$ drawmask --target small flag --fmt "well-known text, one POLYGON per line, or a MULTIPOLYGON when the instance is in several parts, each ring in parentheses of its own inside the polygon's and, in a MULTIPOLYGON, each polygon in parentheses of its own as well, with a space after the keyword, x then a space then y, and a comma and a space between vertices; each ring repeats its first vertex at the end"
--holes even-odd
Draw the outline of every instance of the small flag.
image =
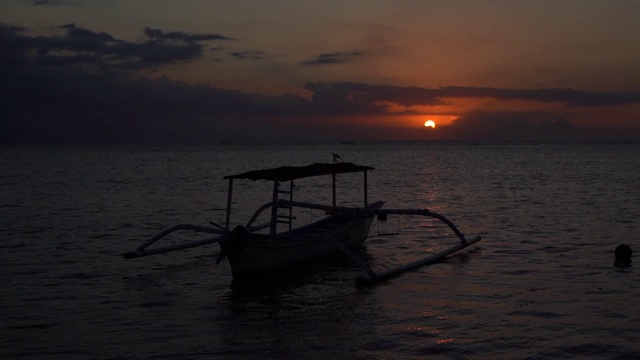
POLYGON ((340 155, 335 153, 332 153, 333 157, 333 163, 337 163, 338 161, 338 159, 342 159, 340 155))

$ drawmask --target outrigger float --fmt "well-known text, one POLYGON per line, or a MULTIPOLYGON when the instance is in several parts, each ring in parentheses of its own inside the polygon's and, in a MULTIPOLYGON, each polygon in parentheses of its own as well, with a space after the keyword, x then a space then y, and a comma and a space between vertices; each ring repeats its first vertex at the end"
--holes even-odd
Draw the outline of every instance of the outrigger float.
POLYGON ((366 274, 356 279, 357 285, 372 285, 412 269, 440 261, 447 256, 478 242, 479 236, 467 239, 452 222, 442 215, 425 209, 383 209, 384 202, 368 203, 367 190, 367 172, 375 168, 343 162, 330 164, 320 163, 298 167, 289 166, 248 172, 223 177, 228 180, 228 190, 225 225, 202 226, 187 224, 176 225, 161 232, 144 243, 134 251, 123 254, 125 258, 130 259, 195 247, 218 242, 220 251, 217 263, 226 258, 230 265, 234 282, 265 275, 272 271, 304 263, 325 255, 342 252, 357 265, 365 270, 366 274), (388 215, 415 215, 435 218, 446 224, 454 233, 460 241, 457 245, 423 259, 375 273, 364 260, 354 253, 353 249, 361 246, 367 237, 374 216, 383 221, 388 215), (233 186, 234 180, 271 180, 273 184, 272 200, 258 208, 245 226, 238 225, 231 230, 231 214, 233 186), (293 201, 294 179, 332 175, 332 205, 324 205, 293 201), (363 207, 344 207, 336 205, 336 174, 363 172, 363 207), (216 235, 204 239, 185 243, 151 247, 156 242, 167 235, 183 230, 216 235), (293 229, 294 208, 302 208, 324 211, 326 217, 318 221, 293 229), (270 220, 262 224, 253 224, 262 213, 270 210, 270 220), (279 224, 287 227, 283 230, 278 229, 279 224))

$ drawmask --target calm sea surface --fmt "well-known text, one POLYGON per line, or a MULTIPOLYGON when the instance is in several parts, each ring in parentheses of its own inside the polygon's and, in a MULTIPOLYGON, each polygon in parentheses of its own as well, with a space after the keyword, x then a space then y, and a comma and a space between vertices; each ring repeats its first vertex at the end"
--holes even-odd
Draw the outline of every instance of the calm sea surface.
MULTIPOLYGON (((640 351, 640 279, 637 264, 615 265, 613 249, 624 242, 640 253, 640 143, 529 143, 525 144, 407 143, 183 147, 5 147, 0 150, 0 282, 0 359, 413 359, 425 357, 447 359, 636 359, 640 351), (387 208, 428 208, 446 215, 468 236, 481 235, 483 240, 440 263, 410 272, 372 288, 355 288, 354 281, 363 271, 340 258, 319 269, 309 269, 240 288, 231 288, 231 274, 226 262, 215 265, 217 245, 126 261, 119 254, 132 250, 162 229, 178 223, 223 223, 227 184, 223 176, 261 168, 331 161, 331 152, 340 154, 343 160, 377 168, 369 173, 369 201, 384 200, 387 208)), ((374 269, 380 270, 417 259, 457 243, 449 231, 426 219, 403 216, 372 224, 370 236, 361 252, 374 269)), ((269 182, 235 182, 234 222, 244 223, 257 206, 269 200, 269 182)), ((298 200, 329 201, 330 180, 297 183, 298 200)), ((338 201, 360 202, 361 175, 339 175, 338 201)), ((309 212, 297 214, 300 221, 318 218, 322 214, 309 212)))

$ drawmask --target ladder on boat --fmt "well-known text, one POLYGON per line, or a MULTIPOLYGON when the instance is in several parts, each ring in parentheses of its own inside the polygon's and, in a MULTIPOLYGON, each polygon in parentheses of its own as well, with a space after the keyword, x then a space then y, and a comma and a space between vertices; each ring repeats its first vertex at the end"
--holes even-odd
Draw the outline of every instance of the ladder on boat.
POLYGON ((274 205, 272 209, 272 234, 277 234, 277 224, 284 224, 288 226, 288 231, 291 232, 293 220, 297 218, 293 214, 293 206, 290 204, 293 203, 293 189, 294 187, 293 180, 289 180, 289 189, 283 189, 278 181, 274 181, 274 192, 273 197, 274 201, 274 205), (286 211, 286 214, 282 214, 278 212, 278 209, 282 209, 286 211), (288 199, 281 199, 279 195, 287 195, 288 199), (279 200, 288 200, 288 202, 283 202, 279 200))

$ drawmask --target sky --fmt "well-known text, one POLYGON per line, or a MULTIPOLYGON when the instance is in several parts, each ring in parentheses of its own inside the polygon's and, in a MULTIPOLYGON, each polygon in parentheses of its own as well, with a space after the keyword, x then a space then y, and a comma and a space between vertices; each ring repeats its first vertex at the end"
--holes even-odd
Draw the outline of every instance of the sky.
POLYGON ((640 0, 560 0, 402 0, 246 1, 174 0, 1 0, 0 9, 0 142, 157 143, 213 143, 222 142, 408 140, 492 140, 640 139, 640 0), (423 126, 427 120, 435 121, 435 128, 423 126))

